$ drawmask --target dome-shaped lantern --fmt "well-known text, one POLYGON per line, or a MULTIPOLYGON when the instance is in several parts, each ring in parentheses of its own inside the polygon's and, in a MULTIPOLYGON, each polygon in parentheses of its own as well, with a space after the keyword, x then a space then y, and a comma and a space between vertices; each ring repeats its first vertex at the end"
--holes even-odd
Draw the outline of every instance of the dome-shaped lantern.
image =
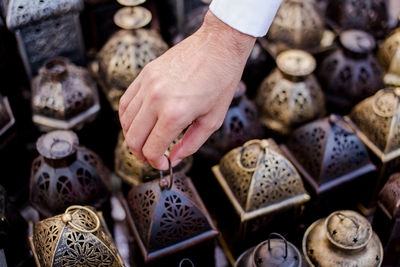
POLYGON ((297 126, 308 121, 321 117, 325 114, 325 101, 324 96, 316 79, 312 73, 316 67, 316 61, 309 53, 299 50, 289 50, 279 54, 276 61, 278 68, 273 71, 263 82, 259 88, 256 102, 259 109, 262 123, 268 128, 281 134, 288 134, 297 126))
POLYGON ((65 213, 40 221, 34 225, 33 234, 29 239, 37 266, 47 267, 64 266, 97 266, 120 267, 125 266, 121 257, 115 245, 112 240, 111 235, 100 213, 96 213, 92 207, 72 206, 66 209, 65 213))
POLYGON ((301 173, 317 194, 324 192, 338 186, 343 183, 350 181, 375 170, 375 166, 371 162, 368 155, 367 149, 358 137, 341 117, 334 115, 330 116, 307 124, 295 130, 289 138, 288 142, 282 148, 288 157, 301 173))
POLYGON ((168 49, 168 45, 163 41, 161 37, 156 31, 147 29, 140 29, 151 21, 151 13, 147 9, 135 5, 140 4, 140 1, 120 1, 121 3, 128 6, 121 9, 115 14, 114 19, 115 24, 123 29, 113 34, 97 55, 97 59, 92 63, 91 68, 113 109, 117 112, 119 104, 119 100, 123 93, 138 75, 145 65, 162 54, 168 49))
POLYGON ((0 137, 7 132, 7 130, 11 128, 14 124, 15 123, 15 119, 9 104, 8 98, 1 95, 0 96, 0 137))
POLYGON ((229 152, 221 159, 220 163, 212 168, 213 173, 224 191, 239 217, 242 223, 264 216, 278 213, 291 208, 297 207, 308 201, 310 197, 305 190, 300 176, 292 164, 284 157, 276 144, 271 138, 267 140, 253 140, 246 142, 243 146, 235 148, 229 152))
POLYGON ((128 215, 128 219, 136 240, 140 248, 145 261, 147 262, 168 255, 213 238, 218 234, 204 205, 190 179, 181 172, 174 174, 170 166, 170 175, 132 188, 128 194, 127 201, 122 201, 128 215))
MULTIPOLYGON (((125 182, 133 186, 136 186, 141 184, 152 180, 159 177, 159 171, 153 168, 149 164, 144 164, 137 160, 130 151, 126 143, 122 131, 119 135, 117 145, 115 149, 115 170, 116 174, 122 178, 125 182)), ((182 160, 177 166, 173 168, 174 172, 181 172, 185 173, 188 172, 192 165, 193 157, 189 156, 182 160)), ((180 137, 174 140, 174 141, 168 149, 167 154, 168 156, 170 150, 173 146, 178 141, 180 137)))
POLYGON ((389 85, 393 85, 400 86, 400 28, 398 28, 389 36, 385 40, 383 44, 379 49, 378 54, 378 59, 386 72, 384 79, 385 84, 389 85))
POLYGON ((357 30, 349 30, 341 33, 339 39, 341 46, 322 60, 318 73, 318 78, 325 93, 327 102, 335 111, 343 113, 351 108, 355 104, 379 90, 383 85, 383 80, 381 67, 372 52, 375 46, 375 41, 373 37, 365 32, 357 30))
POLYGON ((225 153, 231 149, 238 146, 251 139, 257 138, 262 135, 262 130, 261 125, 259 122, 257 109, 254 105, 246 96, 246 87, 244 83, 240 82, 231 104, 228 110, 223 123, 219 130, 213 133, 203 146, 200 148, 199 152, 203 155, 218 161, 223 155, 225 153))
POLYGON ((44 129, 61 129, 65 130, 74 129, 80 129, 85 122, 92 121, 100 109, 97 88, 89 73, 83 68, 69 63, 68 58, 59 57, 48 60, 39 70, 39 74, 32 80, 32 100, 33 122, 44 129))
POLYGON ((378 236, 374 233, 370 224, 367 219, 356 212, 348 210, 344 210, 334 212, 327 217, 314 222, 307 230, 303 238, 303 252, 308 263, 312 266, 319 266, 323 267, 334 266, 359 266, 372 267, 381 266, 383 255, 383 248, 378 236))
POLYGON ((30 199, 32 206, 36 208, 43 216, 49 217, 63 211, 67 207, 74 204, 86 204, 94 206, 98 208, 108 199, 108 191, 109 181, 108 172, 97 155, 86 148, 78 145, 78 139, 75 133, 68 131, 53 131, 41 136, 38 140, 36 146, 40 156, 33 161, 31 170, 30 187, 30 199))

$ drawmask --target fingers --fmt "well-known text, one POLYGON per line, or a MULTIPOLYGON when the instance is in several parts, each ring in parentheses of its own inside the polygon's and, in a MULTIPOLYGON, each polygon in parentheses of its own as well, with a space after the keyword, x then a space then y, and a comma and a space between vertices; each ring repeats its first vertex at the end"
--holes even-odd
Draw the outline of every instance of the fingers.
POLYGON ((139 111, 142 109, 142 98, 139 96, 140 92, 137 96, 132 99, 122 116, 120 116, 120 121, 121 125, 124 135, 125 135, 130 128, 139 111))
POLYGON ((138 92, 141 85, 141 80, 138 76, 131 84, 122 96, 119 103, 119 116, 120 118, 123 116, 127 109, 129 105, 134 98, 138 92))

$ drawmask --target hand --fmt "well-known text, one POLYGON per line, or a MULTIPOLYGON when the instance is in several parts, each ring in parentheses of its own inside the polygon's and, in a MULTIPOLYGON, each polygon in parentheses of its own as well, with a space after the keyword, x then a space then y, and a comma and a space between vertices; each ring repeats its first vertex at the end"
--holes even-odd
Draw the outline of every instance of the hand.
POLYGON ((225 24, 208 11, 203 24, 198 31, 169 50, 158 58, 146 65, 139 75, 129 87, 120 100, 119 115, 125 139, 135 157, 142 162, 147 162, 157 169, 164 170, 168 168, 168 161, 163 155, 171 143, 184 129, 188 128, 183 137, 172 149, 169 157, 174 167, 184 158, 196 152, 209 136, 221 126, 241 77, 246 61, 255 42, 255 38, 241 33, 225 24))

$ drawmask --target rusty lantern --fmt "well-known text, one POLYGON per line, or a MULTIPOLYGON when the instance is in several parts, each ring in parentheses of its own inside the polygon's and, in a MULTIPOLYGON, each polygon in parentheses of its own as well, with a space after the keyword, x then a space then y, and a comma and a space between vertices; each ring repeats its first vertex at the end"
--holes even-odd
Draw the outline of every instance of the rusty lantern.
POLYGON ((302 256, 296 247, 285 239, 282 235, 275 233, 271 233, 266 241, 261 243, 255 247, 249 249, 240 255, 236 262, 235 267, 278 267, 282 266, 291 267, 302 267, 302 256))
POLYGON ((334 28, 349 29, 360 29, 371 33, 378 38, 382 38, 387 33, 389 26, 389 0, 329 0, 326 11, 326 15, 329 22, 333 22, 334 28))
POLYGON ((325 113, 325 101, 324 96, 316 79, 312 73, 316 67, 316 61, 309 53, 299 50, 288 50, 279 54, 276 61, 278 68, 273 71, 262 83, 258 90, 256 103, 260 111, 261 121, 267 128, 284 135, 289 134, 293 129, 301 124, 319 117, 322 117, 325 113))
POLYGON ((37 222, 33 229, 33 235, 29 238, 31 246, 37 265, 42 267, 61 266, 99 266, 120 267, 125 266, 119 253, 115 245, 112 240, 111 235, 100 212, 95 212, 93 208, 85 206, 71 206, 65 210, 65 213, 37 222))
MULTIPOLYGON (((133 186, 136 186, 149 181, 153 180, 159 176, 159 171, 153 168, 149 164, 144 164, 137 160, 130 151, 126 143, 122 132, 120 132, 117 145, 115 149, 115 170, 116 174, 122 178, 125 182, 133 186)), ((184 159, 174 168, 174 172, 181 172, 186 173, 191 168, 193 161, 193 157, 189 156, 184 159)), ((177 137, 168 149, 167 154, 173 146, 179 139, 177 137)))
POLYGON ((383 248, 378 236, 374 233, 370 224, 366 218, 356 212, 348 210, 343 210, 334 212, 327 217, 316 221, 308 228, 303 238, 303 252, 308 263, 312 266, 356 266, 375 267, 381 265, 383 256, 383 248))
POLYGON ((61 212, 67 207, 74 204, 87 204, 99 208, 108 198, 108 172, 103 165, 100 158, 90 150, 78 145, 78 139, 75 133, 68 131, 53 131, 41 136, 36 143, 36 147, 40 155, 33 161, 32 165, 30 183, 30 199, 31 203, 43 216, 48 217, 61 212))
POLYGON ((324 192, 338 186, 343 183, 350 181, 375 170, 375 166, 370 161, 366 148, 358 137, 341 117, 336 115, 330 115, 330 116, 307 124, 294 131, 289 140, 282 148, 286 154, 317 194, 324 192))
POLYGON ((14 124, 15 123, 15 119, 13 114, 7 97, 2 97, 4 96, 0 95, 0 137, 7 132, 7 130, 11 128, 14 124))
MULTIPOLYGON (((265 216, 278 213, 291 208, 298 207, 309 200, 310 197, 305 190, 300 176, 292 164, 284 157, 276 144, 271 138, 267 140, 253 140, 246 142, 243 146, 235 148, 229 152, 221 159, 220 163, 212 168, 213 173, 224 191, 239 217, 242 225, 254 219, 260 219, 265 216)), ((253 229, 259 228, 255 224, 253 229)))
POLYGON ((385 84, 392 85, 400 86, 400 28, 398 28, 389 36, 385 40, 383 44, 380 48, 378 52, 378 59, 385 70, 387 75, 384 76, 384 80, 385 84))
POLYGON ((244 83, 240 82, 231 104, 228 110, 223 123, 220 129, 213 133, 203 146, 199 150, 200 154, 218 161, 223 155, 225 153, 231 149, 238 146, 251 139, 257 138, 261 136, 262 132, 261 124, 259 123, 257 110, 253 103, 249 101, 245 94, 246 91, 246 87, 244 83))
POLYGON ((85 58, 85 52, 79 19, 79 13, 83 8, 84 4, 82 0, 67 0, 63 1, 47 0, 34 1, 28 0, 10 0, 3 1, 7 27, 14 32, 17 40, 19 51, 29 78, 34 76, 41 65, 48 59, 57 56, 66 56, 75 62, 83 63, 85 58))
POLYGON ((82 128, 84 123, 92 121, 99 111, 100 107, 96 85, 88 71, 83 68, 70 63, 67 58, 59 57, 48 60, 39 70, 39 74, 32 81, 32 101, 33 120, 35 124, 45 129, 61 129, 65 130, 82 128))
POLYGON ((284 0, 281 5, 272 23, 267 36, 267 40, 278 46, 278 51, 289 49, 300 49, 307 50, 311 52, 316 52, 321 49, 321 41, 323 37, 325 26, 325 22, 321 12, 318 9, 314 1, 312 0, 284 0))
POLYGON ((128 195, 127 201, 122 201, 128 215, 128 219, 136 240, 138 243, 145 261, 147 262, 176 252, 205 241, 214 238, 218 233, 204 205, 190 179, 182 173, 173 174, 171 166, 170 167, 170 175, 165 177, 160 172, 161 179, 146 183, 132 188, 128 195))
POLYGON ((97 55, 97 59, 92 63, 91 68, 113 109, 118 112, 119 99, 127 88, 138 75, 145 65, 162 54, 168 49, 168 45, 163 41, 161 37, 156 31, 147 29, 139 29, 149 23, 152 15, 147 9, 139 6, 131 7, 130 5, 135 5, 140 3, 137 1, 119 1, 123 4, 129 5, 119 10, 114 17, 114 23, 123 29, 114 33, 97 55))
POLYGON ((327 102, 336 108, 341 111, 350 109, 353 105, 365 98, 373 94, 383 86, 383 80, 381 67, 372 53, 375 46, 375 41, 373 37, 367 33, 357 30, 349 30, 341 33, 339 39, 341 46, 322 60, 318 73, 318 77, 322 87, 326 94, 326 98, 327 102))

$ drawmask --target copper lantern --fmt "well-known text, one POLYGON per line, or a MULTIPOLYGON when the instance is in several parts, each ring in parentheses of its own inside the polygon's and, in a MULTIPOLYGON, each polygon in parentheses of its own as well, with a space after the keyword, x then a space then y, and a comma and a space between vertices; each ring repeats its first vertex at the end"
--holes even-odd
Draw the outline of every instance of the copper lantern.
POLYGON ((53 131, 41 136, 36 143, 36 147, 40 155, 32 162, 30 185, 30 199, 31 203, 43 216, 48 217, 61 212, 67 207, 74 204, 86 204, 99 207, 108 199, 108 173, 98 156, 91 151, 84 147, 79 146, 76 134, 70 131, 53 131))
MULTIPOLYGON (((147 29, 140 29, 150 22, 152 16, 149 10, 139 6, 132 7, 128 6, 121 9, 114 15, 114 23, 122 29, 113 34, 97 55, 97 59, 92 63, 91 68, 113 109, 117 112, 119 104, 119 99, 127 88, 138 75, 145 65, 160 55, 168 49, 168 45, 163 41, 161 37, 156 31, 147 29)), ((121 1, 122 4, 135 5, 137 1, 121 1)))
POLYGON ((378 62, 372 52, 375 47, 375 41, 373 37, 365 32, 357 30, 349 30, 341 33, 339 39, 341 46, 322 60, 318 73, 318 77, 322 87, 326 94, 327 102, 339 112, 344 112, 363 99, 373 94, 383 86, 382 70, 378 62))
POLYGON ((354 266, 375 267, 381 265, 383 257, 383 248, 378 236, 374 233, 368 220, 356 212, 348 210, 343 210, 334 212, 327 217, 314 222, 307 230, 303 239, 303 252, 308 263, 312 266, 319 266, 323 267, 336 266, 354 266))
POLYGON ((33 119, 34 123, 44 129, 78 129, 82 128, 84 123, 93 120, 100 109, 97 88, 95 83, 88 71, 83 68, 70 63, 67 58, 59 57, 48 60, 39 70, 39 74, 32 80, 32 103, 33 119))
POLYGON ((307 124, 295 130, 289 138, 288 142, 282 148, 286 154, 303 176, 317 194, 324 192, 375 170, 375 166, 370 162, 367 149, 347 124, 340 116, 334 115, 330 116, 307 124))
POLYGON ((386 72, 384 79, 385 84, 389 85, 393 85, 400 86, 400 28, 398 28, 390 35, 386 38, 384 42, 379 49, 378 54, 378 59, 386 72))
MULTIPOLYGON (((149 164, 144 164, 137 160, 130 151, 126 143, 122 132, 120 132, 117 145, 115 149, 115 170, 116 174, 120 177, 127 183, 133 186, 136 186, 141 184, 152 180, 159 177, 159 171, 153 168, 149 164)), ((174 167, 174 172, 182 172, 186 173, 192 167, 193 157, 189 156, 182 160, 181 163, 174 167)), ((171 145, 166 153, 168 154, 170 150, 173 146, 179 139, 178 137, 171 145)))
POLYGON ((213 238, 218 234, 204 205, 190 179, 182 173, 172 174, 172 169, 170 175, 157 180, 134 187, 128 194, 127 201, 123 201, 128 217, 129 222, 136 240, 138 243, 145 261, 147 262, 179 251, 213 238))
POLYGON ((125 266, 113 241, 105 223, 100 213, 96 213, 93 208, 85 206, 71 206, 66 209, 65 213, 40 221, 34 225, 32 236, 29 238, 31 246, 37 266, 47 267, 54 266, 101 266, 120 267, 125 266))
POLYGON ((259 123, 257 110, 253 103, 249 101, 245 94, 246 90, 246 85, 242 82, 240 82, 231 104, 228 110, 223 123, 219 130, 213 133, 203 146, 199 150, 200 154, 218 161, 223 155, 225 153, 231 149, 242 144, 247 141, 261 136, 262 132, 261 124, 259 123))
POLYGON ((73 61, 83 63, 85 55, 83 41, 79 19, 79 14, 83 7, 83 0, 67 0, 63 1, 55 0, 40 0, 34 2, 30 0, 9 0, 5 2, 4 8, 7 27, 14 32, 16 37, 20 54, 25 66, 25 70, 30 78, 36 74, 40 66, 48 59, 57 56, 65 56, 69 58, 73 61))
POLYGON ((312 73, 316 67, 316 61, 309 53, 299 50, 289 50, 279 54, 276 61, 278 68, 273 71, 262 83, 258 90, 256 101, 258 107, 260 111, 261 121, 266 127, 281 134, 289 134, 293 129, 301 124, 319 117, 322 117, 325 113, 325 101, 324 96, 316 79, 312 73))
POLYGON ((9 104, 8 98, 1 95, 0 96, 0 137, 4 135, 14 124, 15 123, 15 119, 9 104))

